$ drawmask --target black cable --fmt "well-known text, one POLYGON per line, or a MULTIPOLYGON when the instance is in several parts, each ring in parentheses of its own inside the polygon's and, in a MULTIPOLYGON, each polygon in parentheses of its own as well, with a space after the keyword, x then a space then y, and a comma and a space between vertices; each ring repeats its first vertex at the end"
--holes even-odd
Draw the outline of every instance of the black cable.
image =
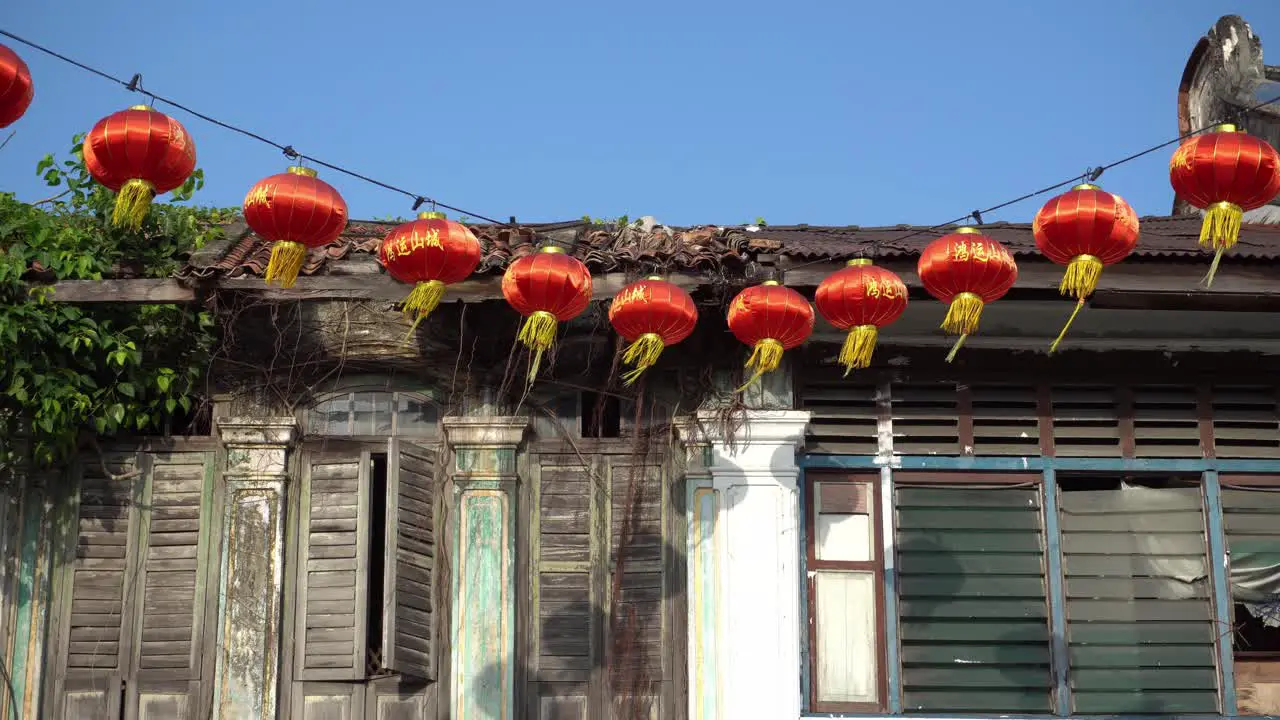
MULTIPOLYGON (((421 195, 317 158, 296 151, 292 146, 281 144, 261 135, 217 119, 162 95, 143 89, 141 74, 136 74, 127 81, 70 58, 55 51, 0 28, 0 34, 22 44, 120 85, 129 91, 143 93, 156 102, 168 105, 210 123, 274 147, 291 159, 308 162, 405 196, 414 201, 414 210, 425 203, 478 219, 496 226, 517 230, 525 229, 537 236, 535 232, 508 222, 504 222, 421 195)), ((548 237, 551 242, 563 243, 548 237)))

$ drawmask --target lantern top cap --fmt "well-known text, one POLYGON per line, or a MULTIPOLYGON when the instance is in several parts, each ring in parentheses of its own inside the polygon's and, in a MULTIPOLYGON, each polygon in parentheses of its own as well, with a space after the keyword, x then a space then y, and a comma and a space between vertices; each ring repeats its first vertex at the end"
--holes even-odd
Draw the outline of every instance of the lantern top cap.
POLYGON ((287 171, 290 174, 313 178, 317 177, 318 173, 315 169, 299 166, 290 166, 287 171))
POLYGON ((645 280, 652 281, 660 281, 664 280, 663 276, 654 274, 654 275, 645 276, 645 280))
POLYGON ((558 246, 548 244, 550 245, 545 245, 540 248, 538 252, 549 254, 562 254, 565 252, 564 249, 558 246))
POLYGON ((762 286, 778 286, 780 285, 779 281, 775 280, 766 280, 761 283, 762 286))
POLYGON ((846 263, 846 266, 851 267, 860 267, 871 266, 873 263, 872 259, 863 257, 849 259, 846 263))
POLYGON ((419 213, 417 217, 422 220, 435 219, 446 219, 445 213, 436 211, 424 211, 419 213))
POLYGON ((954 234, 980 234, 980 231, 976 228, 969 226, 964 226, 956 229, 954 234))
POLYGON ((1233 123, 1223 123, 1215 127, 1214 132, 1229 133, 1240 132, 1239 128, 1233 123))
POLYGON ((1099 190, 1101 189, 1098 185, 1091 183, 1086 182, 1075 185, 1071 189, 1074 191, 1095 190, 1099 190))
POLYGON ((143 111, 154 111, 154 107, 144 104, 137 104, 129 107, 128 110, 143 111))

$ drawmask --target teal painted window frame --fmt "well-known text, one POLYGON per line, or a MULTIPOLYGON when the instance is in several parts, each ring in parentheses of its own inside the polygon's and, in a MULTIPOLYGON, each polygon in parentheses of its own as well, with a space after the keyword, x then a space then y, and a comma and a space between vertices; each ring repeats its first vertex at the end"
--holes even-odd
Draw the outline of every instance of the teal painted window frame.
MULTIPOLYGON (((896 456, 887 462, 881 457, 810 454, 800 457, 802 471, 879 471, 883 478, 882 496, 891 497, 893 473, 899 471, 1039 473, 1044 484, 1045 531, 1048 567, 1051 621, 1054 630, 1055 686, 1057 712, 1054 716, 1001 714, 1005 720, 1024 718, 1071 717, 1066 669, 1065 598, 1062 576, 1061 533, 1058 523, 1058 474, 1079 472, 1198 475, 1202 480, 1215 622, 1224 627, 1230 626, 1231 601, 1225 561, 1226 549, 1219 474, 1244 475, 1276 475, 1280 470, 1280 460, 1109 458, 896 456)), ((1190 718, 1221 717, 1258 717, 1238 715, 1231 636, 1220 636, 1216 646, 1220 675, 1221 714, 1185 716, 1190 718)), ((886 603, 881 625, 895 628, 899 621, 896 602, 897 574, 893 562, 885 562, 884 580, 886 603)), ((864 714, 810 713, 806 692, 802 718, 967 717, 943 714, 902 714, 899 702, 891 702, 889 713, 864 714)), ((886 660, 888 668, 888 698, 901 698, 901 670, 896 651, 896 638, 891 636, 886 660)), ((802 633, 801 676, 806 682, 810 649, 807 633, 802 633)), ((895 551, 892 544, 886 544, 883 556, 887 561, 895 551)), ((1147 716, 1105 716, 1115 720, 1155 717, 1147 716)), ((803 553, 800 567, 805 568, 803 553)), ((809 541, 803 537, 801 547, 809 541)))

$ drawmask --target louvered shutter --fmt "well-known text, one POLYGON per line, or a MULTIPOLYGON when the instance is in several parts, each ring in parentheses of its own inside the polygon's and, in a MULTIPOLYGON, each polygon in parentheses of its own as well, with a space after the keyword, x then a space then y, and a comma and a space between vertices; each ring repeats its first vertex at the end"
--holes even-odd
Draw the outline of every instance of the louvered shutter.
POLYGON ((1070 457, 1121 457, 1121 433, 1116 389, 1108 386, 1053 386, 1051 396, 1055 455, 1070 457))
POLYGON ((906 480, 895 489, 903 702, 905 710, 968 713, 1047 713, 1051 712, 1050 631, 1048 619, 1040 486, 979 487, 910 485, 906 480))
POLYGON ((608 680, 612 695, 614 718, 665 718, 660 705, 672 684, 664 660, 667 641, 664 598, 669 594, 664 569, 664 510, 667 506, 663 467, 628 456, 606 458, 610 479, 610 574, 608 592, 608 680))
POLYGON ((1199 486, 1176 486, 1157 489, 1142 487, 1102 490, 1071 490, 1068 482, 1060 496, 1070 680, 1074 714, 1214 713, 1219 710, 1215 644, 1218 635, 1209 591, 1203 500, 1199 486))
POLYGON ((135 471, 137 458, 133 454, 109 456, 100 461, 96 456, 82 460, 76 512, 77 532, 73 558, 64 577, 58 662, 53 669, 56 691, 54 716, 95 720, 116 720, 121 717, 122 685, 131 654, 133 624, 127 612, 128 602, 141 588, 142 573, 136 532, 146 480, 141 473, 124 480, 112 480, 107 474, 122 475, 135 471))
POLYGON ((137 706, 140 717, 194 718, 203 699, 201 684, 206 636, 217 633, 206 630, 217 619, 209 616, 210 582, 211 526, 217 516, 212 507, 215 469, 213 452, 159 453, 143 456, 146 482, 141 504, 138 552, 141 574, 137 592, 129 592, 134 608, 133 681, 129 689, 130 707, 137 706))
POLYGON ((920 385, 894 384, 891 393, 893 432, 893 451, 895 455, 962 455, 960 444, 958 396, 956 385, 950 383, 920 385))
POLYGON ((436 543, 434 526, 436 493, 435 452, 392 437, 388 442, 385 562, 384 567, 383 650, 385 668, 430 681, 435 678, 435 573, 436 543))
POLYGON ((368 570, 370 453, 366 451, 307 451, 304 481, 299 506, 299 544, 296 591, 294 680, 363 680, 366 676, 367 593, 364 585, 368 570))
POLYGON ((604 574, 601 518, 608 505, 607 485, 597 479, 594 467, 586 466, 580 456, 545 454, 534 457, 533 494, 536 511, 531 562, 533 569, 532 638, 529 669, 528 716, 534 720, 558 720, 562 718, 591 718, 600 716, 593 706, 593 681, 598 682, 602 660, 602 599, 597 593, 604 574))
POLYGON ((1132 389, 1134 448, 1136 457, 1181 457, 1200 458, 1205 456, 1201 441, 1197 389, 1189 386, 1137 386, 1132 389))
POLYGON ((801 408, 811 412, 811 420, 806 429, 806 449, 812 453, 863 455, 877 455, 879 443, 879 388, 874 385, 858 382, 854 376, 846 379, 819 368, 807 368, 804 383, 799 392, 801 408))
POLYGON ((1216 458, 1280 458, 1280 414, 1277 407, 1277 388, 1270 386, 1215 386, 1212 390, 1212 419, 1216 458))
POLYGON ((972 414, 973 455, 1035 456, 1040 454, 1040 433, 1038 393, 1035 387, 1008 385, 974 385, 969 391, 972 414))

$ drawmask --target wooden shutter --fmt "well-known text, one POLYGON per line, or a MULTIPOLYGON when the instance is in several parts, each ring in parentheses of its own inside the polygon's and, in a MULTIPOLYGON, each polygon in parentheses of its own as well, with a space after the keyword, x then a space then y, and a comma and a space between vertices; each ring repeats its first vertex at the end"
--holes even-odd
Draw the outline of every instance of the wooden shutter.
POLYGON ((669 595, 664 572, 664 510, 668 505, 662 466, 645 463, 645 458, 605 457, 611 494, 609 507, 610 545, 607 597, 608 633, 607 655, 608 683, 612 697, 613 717, 622 720, 666 717, 662 707, 663 699, 672 685, 665 660, 666 637, 665 598, 669 595))
POLYGON ((973 455, 1036 456, 1040 454, 1039 408, 1036 388, 1029 386, 997 385, 975 385, 970 388, 973 432, 973 455))
POLYGON ((1104 386, 1053 386, 1051 395, 1055 455, 1066 457, 1121 457, 1121 434, 1117 395, 1115 388, 1104 386))
POLYGON ((133 624, 127 612, 128 602, 140 589, 143 570, 140 566, 137 531, 145 479, 140 473, 124 480, 112 480, 107 474, 125 475, 137 469, 137 458, 131 454, 110 456, 101 461, 96 456, 82 460, 76 510, 77 530, 73 559, 64 576, 58 658, 53 667, 56 691, 52 716, 94 720, 118 720, 121 716, 122 687, 131 654, 133 624))
POLYGON ((1277 388, 1269 386, 1215 386, 1212 391, 1212 418, 1216 457, 1221 458, 1280 458, 1280 415, 1277 411, 1277 388))
POLYGON ((893 429, 893 450, 895 455, 961 455, 959 431, 959 413, 956 385, 948 383, 921 385, 894 385, 891 390, 893 429))
POLYGON ((1071 478, 1065 479, 1060 499, 1070 677, 1074 714, 1218 713, 1218 678, 1215 653, 1216 635, 1209 590, 1203 502, 1199 486, 1174 486, 1148 490, 1141 502, 1117 502, 1122 489, 1071 490, 1071 478))
POLYGON ((1190 386, 1138 386, 1133 388, 1133 424, 1135 456, 1140 457, 1181 457, 1200 458, 1205 456, 1201 446, 1197 390, 1190 386))
POLYGON ((435 489, 435 452, 392 437, 388 445, 385 558, 384 564, 383 663, 387 669, 427 680, 435 679, 435 572, 436 544, 434 527, 435 489))
MULTIPOLYGON (((15 474, 0 477, 0 558, 4 559, 0 564, 0 638, 8 638, 12 636, 13 615, 16 611, 19 573, 16 559, 20 557, 20 537, 23 522, 20 511, 25 485, 15 474)), ((0 718, 6 717, 4 709, 0 709, 0 718)), ((0 697, 0 704, 5 701, 0 697)))
POLYGON ((530 705, 528 716, 533 720, 585 719, 599 717, 593 706, 592 682, 598 682, 603 655, 602 601, 598 588, 603 578, 604 552, 598 526, 608 502, 607 488, 593 468, 577 455, 544 454, 536 458, 532 485, 536 522, 532 523, 533 610, 528 699, 530 705))
POLYGON ((208 633, 206 620, 216 622, 207 612, 210 599, 217 596, 209 591, 210 567, 212 523, 217 516, 213 509, 215 465, 213 452, 156 453, 143 456, 146 482, 141 505, 138 551, 140 578, 138 590, 131 592, 134 608, 133 675, 129 689, 130 707, 136 706, 140 717, 195 717, 203 699, 201 684, 206 637, 216 635, 216 625, 208 633))
POLYGON ((299 508, 299 545, 296 594, 294 680, 363 680, 366 676, 367 595, 365 585, 368 569, 370 452, 353 450, 349 451, 308 451, 299 508))
POLYGON ((1050 646, 1040 486, 975 487, 909 484, 907 479, 895 489, 903 702, 906 711, 977 713, 1051 713, 1053 681, 1050 670, 1050 646))
POLYGON ((799 394, 801 408, 811 412, 812 416, 806 430, 806 447, 808 452, 875 456, 878 451, 879 390, 877 386, 858 381, 855 377, 844 379, 827 371, 814 368, 805 370, 815 374, 816 378, 806 378, 799 394))

